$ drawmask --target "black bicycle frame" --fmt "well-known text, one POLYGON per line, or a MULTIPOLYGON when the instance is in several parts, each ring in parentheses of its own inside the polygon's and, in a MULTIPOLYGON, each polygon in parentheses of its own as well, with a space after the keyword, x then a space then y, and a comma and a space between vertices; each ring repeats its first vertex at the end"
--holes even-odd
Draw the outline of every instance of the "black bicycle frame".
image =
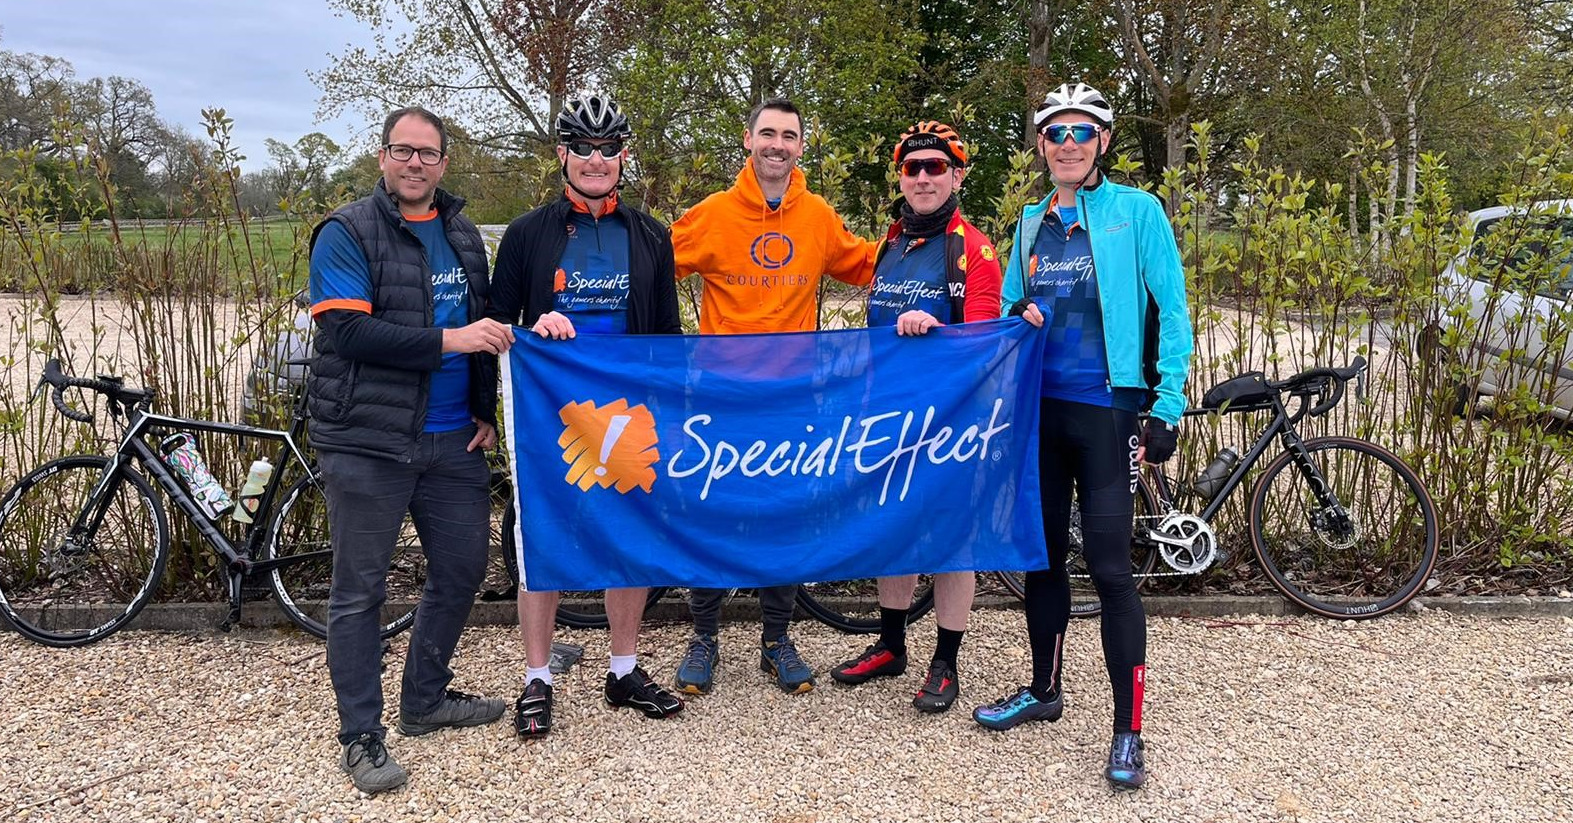
MULTIPOLYGON (((1227 410, 1222 413, 1243 413, 1271 409, 1275 415, 1237 464, 1222 486, 1198 515, 1201 520, 1210 523, 1248 473, 1257 463, 1275 438, 1281 438, 1283 449, 1292 454, 1297 467, 1309 480, 1319 496, 1324 495, 1328 489, 1328 485, 1306 450, 1294 424, 1305 415, 1308 403, 1290 414, 1281 395, 1274 395, 1269 401, 1227 410)), ((1167 477, 1160 470, 1153 474, 1160 503, 1169 511, 1174 510, 1174 496, 1167 477)), ((1183 416, 1193 417, 1220 413, 1213 409, 1188 409, 1183 416)), ((1327 501, 1341 509, 1336 501, 1327 501)))
MULTIPOLYGON (((309 478, 315 476, 297 438, 304 432, 304 418, 297 415, 288 430, 268 429, 243 425, 169 417, 132 408, 128 412, 127 430, 93 499, 101 499, 110 479, 123 470, 126 458, 134 459, 194 525, 204 539, 225 561, 230 610, 226 626, 238 621, 243 579, 249 575, 300 562, 307 557, 302 555, 264 560, 255 560, 271 527, 269 517, 291 459, 298 462, 309 478), (174 473, 144 438, 162 429, 177 431, 201 431, 281 443, 274 460, 275 469, 265 487, 257 509, 258 518, 246 526, 244 551, 238 549, 213 522, 174 473)), ((91 508, 100 509, 93 516, 95 520, 102 517, 103 505, 91 508)))

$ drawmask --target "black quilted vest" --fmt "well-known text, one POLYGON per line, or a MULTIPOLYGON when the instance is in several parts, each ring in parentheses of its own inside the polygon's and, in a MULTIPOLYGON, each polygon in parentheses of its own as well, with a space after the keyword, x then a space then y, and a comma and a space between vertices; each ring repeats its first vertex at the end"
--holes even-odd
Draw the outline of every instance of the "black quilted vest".
MULTIPOLYGON (((348 359, 336 353, 331 338, 319 330, 315 336, 316 356, 308 382, 311 443, 315 449, 358 453, 407 461, 413 458, 414 444, 423 427, 432 371, 396 368, 348 359)), ((312 244, 328 220, 340 222, 355 240, 368 261, 372 287, 372 316, 390 323, 427 329, 433 325, 432 278, 422 243, 405 224, 395 202, 380 180, 372 194, 335 211, 313 231, 312 244)), ((485 248, 477 227, 460 213, 465 201, 438 189, 434 201, 448 238, 468 278, 468 321, 483 317, 489 284, 485 248)), ((470 413, 495 424, 497 365, 495 356, 470 354, 470 413)))

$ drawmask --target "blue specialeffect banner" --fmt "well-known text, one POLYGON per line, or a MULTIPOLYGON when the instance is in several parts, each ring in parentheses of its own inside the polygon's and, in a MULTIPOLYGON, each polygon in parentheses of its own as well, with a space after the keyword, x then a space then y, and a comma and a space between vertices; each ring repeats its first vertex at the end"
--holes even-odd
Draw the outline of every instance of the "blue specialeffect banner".
POLYGON ((921 337, 897 337, 893 328, 765 335, 691 336, 582 335, 570 341, 550 341, 521 329, 503 370, 506 431, 513 471, 522 575, 531 591, 641 586, 747 587, 960 570, 1032 570, 1046 567, 1036 461, 1042 334, 1017 319, 941 327, 921 337))

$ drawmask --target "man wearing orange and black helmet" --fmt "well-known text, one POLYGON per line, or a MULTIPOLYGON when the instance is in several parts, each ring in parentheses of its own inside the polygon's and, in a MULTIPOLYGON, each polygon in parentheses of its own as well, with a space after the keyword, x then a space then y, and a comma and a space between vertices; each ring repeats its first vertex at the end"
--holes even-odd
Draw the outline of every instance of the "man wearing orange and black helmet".
MULTIPOLYGON (((937 121, 921 121, 905 131, 897 142, 893 159, 899 171, 900 215, 878 250, 868 306, 868 326, 894 326, 900 335, 922 335, 937 326, 997 317, 1002 275, 992 242, 960 215, 957 197, 970 155, 954 128, 937 121)), ((912 703, 918 710, 934 714, 950 708, 959 693, 957 655, 973 600, 975 574, 964 570, 935 576, 938 639, 928 672, 912 703)), ((857 657, 832 669, 831 676, 847 686, 904 673, 907 665, 906 626, 917 575, 880 578, 881 631, 879 640, 857 657)))

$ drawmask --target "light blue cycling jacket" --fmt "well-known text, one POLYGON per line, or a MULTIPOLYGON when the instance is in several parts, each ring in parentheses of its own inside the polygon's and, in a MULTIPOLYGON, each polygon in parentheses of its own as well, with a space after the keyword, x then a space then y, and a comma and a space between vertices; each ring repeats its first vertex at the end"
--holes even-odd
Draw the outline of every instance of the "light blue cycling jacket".
MULTIPOLYGON (((1078 216, 1089 237, 1100 300, 1110 380, 1113 387, 1150 389, 1143 374, 1144 341, 1149 289, 1158 309, 1158 351, 1144 356, 1155 357, 1158 382, 1152 414, 1177 426, 1188 404, 1184 392, 1193 346, 1193 336, 1185 289, 1185 277, 1173 231, 1158 199, 1143 190, 1106 181, 1094 188, 1077 191, 1078 216)), ((1025 208, 1017 227, 1002 290, 1002 316, 1027 293, 1027 262, 1053 195, 1025 208)))

